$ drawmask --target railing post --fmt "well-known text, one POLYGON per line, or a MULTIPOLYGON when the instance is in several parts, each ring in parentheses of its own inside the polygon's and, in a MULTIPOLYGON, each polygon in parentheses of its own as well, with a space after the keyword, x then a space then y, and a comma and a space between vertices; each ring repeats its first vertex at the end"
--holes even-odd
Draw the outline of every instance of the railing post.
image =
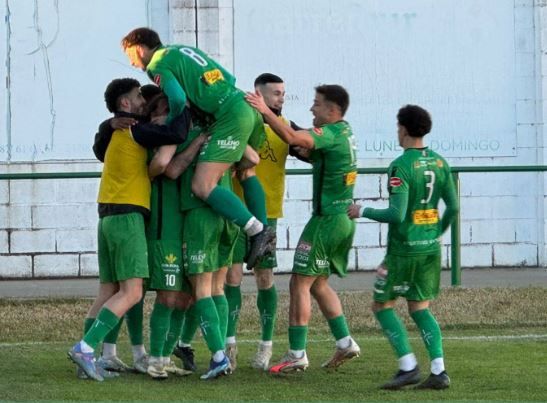
MULTIPOLYGON (((459 209, 451 225, 451 286, 461 286, 461 254, 460 221, 460 214, 459 209)), ((460 183, 459 174, 454 171, 453 176, 455 182, 458 205, 460 205, 460 183)))

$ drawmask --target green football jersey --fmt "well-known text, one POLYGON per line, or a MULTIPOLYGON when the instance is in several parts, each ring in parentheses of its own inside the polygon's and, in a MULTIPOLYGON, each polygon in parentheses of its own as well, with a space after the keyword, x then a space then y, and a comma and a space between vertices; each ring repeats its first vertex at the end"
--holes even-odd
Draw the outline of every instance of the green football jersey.
POLYGON ((184 93, 180 95, 182 103, 187 98, 192 105, 209 114, 215 114, 224 102, 240 91, 235 86, 235 78, 220 65, 199 49, 187 46, 174 45, 162 47, 154 53, 150 62, 147 67, 147 75, 169 96, 169 88, 174 79, 179 85, 184 93))
POLYGON ((146 230, 146 234, 147 240, 182 239, 182 216, 179 210, 179 201, 180 197, 179 190, 180 185, 179 180, 172 180, 161 174, 153 180, 151 190, 151 199, 150 218, 146 230))
MULTIPOLYGON (((193 193, 191 185, 198 159, 197 156, 194 160, 181 175, 179 178, 181 183, 180 190, 180 211, 186 211, 192 209, 203 207, 206 207, 210 206, 193 193)), ((179 152, 186 148, 191 142, 203 132, 202 127, 194 127, 188 134, 188 136, 184 143, 177 148, 177 152, 179 152)), ((219 185, 232 190, 231 179, 231 170, 227 170, 219 182, 219 185)))
POLYGON ((402 155, 392 162, 388 169, 388 188, 389 194, 408 193, 408 205, 405 218, 401 224, 390 223, 388 231, 388 253, 399 255, 417 255, 435 253, 440 252, 441 220, 438 209, 438 205, 441 198, 446 201, 455 190, 450 168, 446 161, 438 154, 426 147, 420 149, 412 148, 406 149, 402 155))
POLYGON ((310 157, 313 168, 313 215, 329 215, 346 213, 348 207, 353 201, 353 190, 357 175, 356 144, 351 128, 346 121, 325 125, 319 128, 310 129, 309 132, 314 139, 314 148, 310 157))

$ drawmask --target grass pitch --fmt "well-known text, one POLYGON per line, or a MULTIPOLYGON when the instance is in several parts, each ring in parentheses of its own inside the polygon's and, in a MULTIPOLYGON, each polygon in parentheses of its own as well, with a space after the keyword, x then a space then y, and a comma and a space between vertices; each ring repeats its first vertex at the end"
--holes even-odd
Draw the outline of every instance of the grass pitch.
MULTIPOLYGON (((310 367, 307 372, 275 377, 250 369, 248 362, 255 352, 258 330, 254 296, 246 295, 240 324, 239 343, 239 367, 233 375, 212 381, 200 381, 199 376, 207 367, 209 355, 199 336, 195 343, 199 373, 185 378, 172 377, 162 382, 154 381, 144 375, 124 374, 119 378, 101 383, 76 380, 74 365, 66 359, 66 352, 81 335, 82 319, 90 304, 90 300, 0 300, 0 400, 104 401, 108 400, 153 401, 419 401, 547 401, 547 390, 544 383, 547 375, 547 288, 528 288, 524 289, 446 290, 433 307, 443 330, 447 369, 452 380, 452 386, 446 391, 419 391, 409 390, 394 392, 380 391, 378 386, 392 376, 397 369, 396 360, 387 341, 378 330, 369 309, 371 294, 366 292, 344 293, 342 299, 353 335, 361 347, 363 356, 346 364, 337 371, 325 371, 319 365, 333 353, 334 345, 327 327, 315 307, 309 336, 308 353, 310 367)), ((274 361, 280 358, 287 347, 286 326, 288 297, 282 294, 279 305, 279 317, 274 344, 274 361)), ((425 377, 429 371, 427 354, 412 323, 404 314, 413 346, 425 377)), ((118 351, 127 362, 131 362, 125 329, 120 336, 118 351)), ((152 300, 148 297, 146 307, 148 316, 152 300)))

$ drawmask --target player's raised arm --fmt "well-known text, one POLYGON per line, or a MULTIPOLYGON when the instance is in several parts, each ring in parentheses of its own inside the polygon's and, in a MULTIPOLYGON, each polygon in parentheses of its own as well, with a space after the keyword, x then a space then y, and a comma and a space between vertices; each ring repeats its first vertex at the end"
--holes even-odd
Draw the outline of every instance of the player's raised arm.
POLYGON ((246 100, 258 111, 263 115, 264 119, 281 139, 291 146, 297 146, 309 149, 313 149, 315 145, 313 137, 305 130, 296 131, 288 125, 283 122, 279 119, 277 117, 265 103, 261 94, 258 91, 254 93, 247 93, 246 100))

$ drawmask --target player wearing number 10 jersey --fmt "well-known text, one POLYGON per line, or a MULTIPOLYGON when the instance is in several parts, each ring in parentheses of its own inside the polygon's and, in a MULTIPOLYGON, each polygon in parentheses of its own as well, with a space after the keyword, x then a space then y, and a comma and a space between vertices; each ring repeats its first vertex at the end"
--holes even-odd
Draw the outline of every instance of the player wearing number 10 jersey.
POLYGON ((410 315, 420 331, 431 360, 431 375, 417 388, 442 389, 449 387, 450 380, 445 372, 440 328, 429 308, 430 301, 438 295, 441 269, 441 253, 440 236, 448 227, 458 211, 458 203, 454 184, 448 164, 440 155, 424 146, 423 137, 431 130, 431 119, 428 112, 419 106, 407 105, 398 111, 398 139, 405 152, 391 164, 388 170, 389 209, 364 208, 354 204, 348 210, 351 218, 364 217, 389 224, 387 253, 383 263, 379 266, 374 287, 374 313, 397 355, 399 363, 399 370, 393 379, 383 385, 383 389, 396 389, 421 382, 416 358, 411 349, 405 328, 393 308, 397 297, 402 296, 407 300, 410 315), (447 207, 440 218, 438 207, 441 198, 447 207))

